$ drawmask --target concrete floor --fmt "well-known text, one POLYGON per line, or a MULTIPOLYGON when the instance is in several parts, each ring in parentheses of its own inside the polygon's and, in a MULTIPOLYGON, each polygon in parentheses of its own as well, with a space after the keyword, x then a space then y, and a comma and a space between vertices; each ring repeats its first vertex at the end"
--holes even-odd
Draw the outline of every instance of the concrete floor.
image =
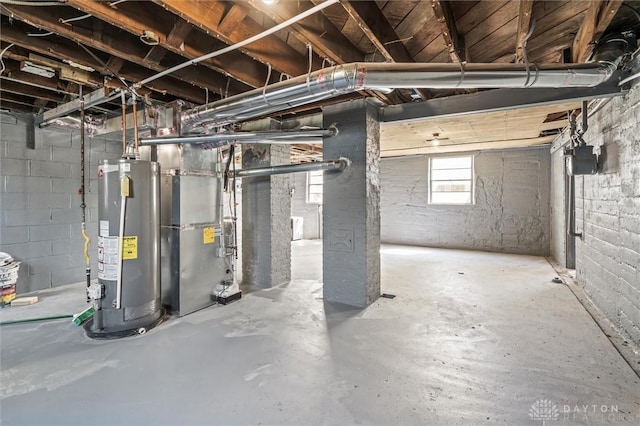
MULTIPOLYGON (((543 258, 515 255, 395 246, 382 247, 383 292, 397 294, 395 299, 382 298, 362 311, 322 303, 320 242, 301 241, 293 244, 293 280, 289 285, 248 294, 233 305, 211 307, 183 318, 173 319, 146 335, 109 342, 92 341, 67 320, 2 327, 0 403, 2 424, 152 425, 229 424, 475 424, 537 425, 530 417, 530 406, 541 399, 557 405, 550 424, 640 424, 640 382, 566 286, 550 283, 555 273, 543 258)), ((76 285, 41 293, 41 302, 32 306, 0 310, 0 321, 56 313, 72 313, 85 307, 82 286, 76 285)))

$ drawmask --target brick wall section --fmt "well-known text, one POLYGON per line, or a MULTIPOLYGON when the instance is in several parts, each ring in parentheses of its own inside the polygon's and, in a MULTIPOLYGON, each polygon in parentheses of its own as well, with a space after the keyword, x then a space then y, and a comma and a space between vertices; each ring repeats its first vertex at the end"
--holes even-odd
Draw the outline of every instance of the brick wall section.
POLYGON ((419 156, 382 159, 381 164, 381 242, 437 247, 472 249, 535 255, 547 255, 549 251, 549 179, 550 157, 547 147, 530 149, 480 152, 475 157, 476 193, 475 205, 460 206, 441 206, 428 204, 428 156, 419 156))
MULTIPOLYGON (((78 132, 45 130, 42 146, 34 150, 26 147, 27 124, 24 116, 2 114, 0 124, 0 251, 7 252, 22 262, 17 289, 18 294, 81 281, 85 278, 79 190, 80 186, 80 138, 78 132)), ((92 274, 96 277, 97 223, 97 167, 99 160, 119 158, 121 152, 119 142, 97 138, 93 140, 86 138, 88 160, 86 172, 91 181, 87 190, 87 227, 91 240, 92 274)))
MULTIPOLYGON (((611 100, 589 120, 589 129, 585 137, 587 142, 596 146, 605 155, 601 173, 594 175, 576 177, 576 229, 584 234, 583 240, 576 239, 576 268, 577 280, 594 303, 636 346, 640 346, 640 88, 636 87, 625 96, 611 100)), ((553 175, 554 182, 560 186, 563 178, 561 170, 553 175)))

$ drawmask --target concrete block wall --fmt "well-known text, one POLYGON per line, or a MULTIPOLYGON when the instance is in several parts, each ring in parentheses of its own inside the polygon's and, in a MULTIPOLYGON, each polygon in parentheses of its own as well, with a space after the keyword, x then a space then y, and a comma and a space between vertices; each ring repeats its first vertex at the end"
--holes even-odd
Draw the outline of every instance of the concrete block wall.
POLYGON ((317 239, 322 238, 322 217, 322 204, 307 203, 307 173, 296 173, 291 175, 291 182, 294 192, 292 199, 292 209, 291 216, 298 216, 303 218, 303 239, 317 239))
POLYGON ((549 209, 549 180, 550 156, 547 147, 527 149, 475 152, 476 193, 474 206, 428 205, 428 156, 385 158, 381 160, 381 238, 383 243, 389 243, 436 247, 459 248, 536 255, 548 255, 550 230, 549 209))
MULTIPOLYGON (((22 261, 17 288, 19 294, 85 280, 85 266, 83 254, 83 240, 81 235, 80 184, 80 138, 78 132, 45 130, 41 144, 36 150, 27 148, 26 143, 29 126, 27 116, 1 114, 0 119, 0 251, 9 253, 18 260, 22 261)), ((117 159, 121 153, 121 146, 118 141, 108 141, 103 138, 87 139, 87 175, 91 180, 87 190, 87 227, 91 242, 92 274, 96 277, 97 223, 97 165, 104 159, 117 159)))
MULTIPOLYGON (((636 346, 640 346, 640 87, 636 87, 623 97, 614 98, 589 119, 589 129, 585 137, 586 142, 599 148, 595 150, 601 152, 601 172, 595 175, 576 176, 576 229, 583 234, 583 239, 576 239, 576 275, 577 281, 594 303, 636 346)), ((555 185, 562 185, 562 170, 554 167, 552 178, 555 185)), ((554 235, 552 246, 560 245, 563 235, 554 235)), ((567 141, 568 135, 564 134, 561 142, 567 141)), ((554 197, 554 209, 558 207, 554 197)))

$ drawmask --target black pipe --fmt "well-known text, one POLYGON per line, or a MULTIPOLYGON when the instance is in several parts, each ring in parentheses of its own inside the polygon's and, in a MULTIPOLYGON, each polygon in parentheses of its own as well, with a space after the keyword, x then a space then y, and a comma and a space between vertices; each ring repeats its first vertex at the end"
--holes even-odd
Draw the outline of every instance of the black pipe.
MULTIPOLYGON (((81 202, 80 206, 81 210, 83 236, 86 240, 86 185, 85 183, 86 179, 85 166, 86 162, 85 157, 85 110, 84 99, 82 91, 82 85, 80 85, 80 153, 81 157, 80 170, 81 187, 80 190, 81 202)), ((90 262, 86 262, 85 274, 86 276, 86 288, 90 288, 91 271, 90 266, 90 262)), ((87 292, 87 302, 90 302, 90 299, 87 292)), ((83 255, 88 256, 86 252, 83 255)))

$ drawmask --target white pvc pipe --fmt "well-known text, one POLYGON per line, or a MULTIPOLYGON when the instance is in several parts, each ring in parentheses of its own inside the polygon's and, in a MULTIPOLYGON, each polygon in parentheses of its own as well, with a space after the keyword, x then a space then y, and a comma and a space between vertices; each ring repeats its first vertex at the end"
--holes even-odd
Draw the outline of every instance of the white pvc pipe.
POLYGON ((122 290, 122 285, 123 251, 124 226, 125 224, 126 202, 127 197, 122 194, 121 199, 120 219, 119 224, 118 249, 118 266, 117 277, 116 300, 116 304, 115 308, 120 310, 121 306, 122 290))

